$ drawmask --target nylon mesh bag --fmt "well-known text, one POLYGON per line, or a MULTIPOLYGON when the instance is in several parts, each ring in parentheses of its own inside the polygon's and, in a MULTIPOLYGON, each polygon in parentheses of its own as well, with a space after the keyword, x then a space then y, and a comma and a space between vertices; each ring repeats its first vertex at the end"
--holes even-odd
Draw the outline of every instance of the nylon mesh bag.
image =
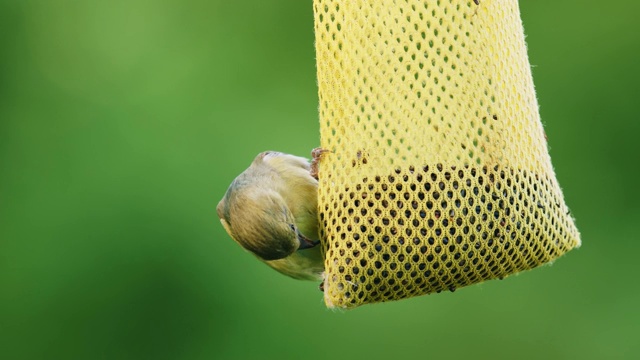
POLYGON ((317 70, 320 106, 321 147, 330 151, 322 155, 319 165, 319 217, 325 262, 324 294, 326 306, 345 308, 449 290, 530 269, 549 262, 580 245, 580 238, 553 171, 539 114, 517 0, 437 0, 314 0, 317 70))

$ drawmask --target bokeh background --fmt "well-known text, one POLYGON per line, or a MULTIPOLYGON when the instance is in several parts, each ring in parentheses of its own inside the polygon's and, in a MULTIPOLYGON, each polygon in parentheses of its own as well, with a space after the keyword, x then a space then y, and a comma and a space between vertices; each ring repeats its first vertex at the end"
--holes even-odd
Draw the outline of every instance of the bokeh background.
POLYGON ((326 310, 316 283, 293 281, 265 267, 231 241, 217 220, 214 207, 233 178, 243 170, 258 152, 269 149, 305 155, 319 143, 312 8, 310 0, 108 0, 0 0, 0 357, 4 359, 153 359, 320 358, 640 359, 639 223, 640 97, 640 3, 631 0, 525 1, 520 3, 541 111, 556 172, 582 235, 583 246, 548 266, 500 281, 489 282, 448 293, 362 307, 348 312, 326 310))

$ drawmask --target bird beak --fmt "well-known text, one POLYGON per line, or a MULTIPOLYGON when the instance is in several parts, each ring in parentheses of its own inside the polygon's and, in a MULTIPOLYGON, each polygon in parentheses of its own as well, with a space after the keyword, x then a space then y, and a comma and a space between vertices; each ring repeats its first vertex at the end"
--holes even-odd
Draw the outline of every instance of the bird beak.
POLYGON ((313 241, 303 235, 298 231, 296 231, 298 240, 299 240, 300 244, 298 250, 302 250, 312 248, 318 245, 320 242, 319 240, 313 241))

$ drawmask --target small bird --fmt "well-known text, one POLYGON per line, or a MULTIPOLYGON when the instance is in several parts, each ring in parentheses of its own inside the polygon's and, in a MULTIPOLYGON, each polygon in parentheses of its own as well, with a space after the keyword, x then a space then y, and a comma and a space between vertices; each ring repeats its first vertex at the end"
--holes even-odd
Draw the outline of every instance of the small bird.
POLYGON ((233 240, 271 267, 280 272, 295 279, 314 280, 321 280, 324 269, 324 264, 318 240, 317 197, 318 181, 310 175, 310 162, 304 158, 273 151, 259 153, 249 167, 232 182, 224 196, 217 206, 217 213, 224 228, 233 240))

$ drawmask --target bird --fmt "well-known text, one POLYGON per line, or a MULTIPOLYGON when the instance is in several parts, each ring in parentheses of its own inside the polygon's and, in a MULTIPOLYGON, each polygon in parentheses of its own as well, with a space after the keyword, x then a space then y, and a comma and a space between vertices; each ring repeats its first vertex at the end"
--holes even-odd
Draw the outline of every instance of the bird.
POLYGON ((269 266, 283 274, 295 279, 306 280, 322 280, 324 269, 324 261, 319 244, 317 209, 318 180, 311 175, 309 162, 306 158, 275 151, 266 151, 257 155, 248 168, 234 179, 215 209, 225 230, 233 240, 269 266))

